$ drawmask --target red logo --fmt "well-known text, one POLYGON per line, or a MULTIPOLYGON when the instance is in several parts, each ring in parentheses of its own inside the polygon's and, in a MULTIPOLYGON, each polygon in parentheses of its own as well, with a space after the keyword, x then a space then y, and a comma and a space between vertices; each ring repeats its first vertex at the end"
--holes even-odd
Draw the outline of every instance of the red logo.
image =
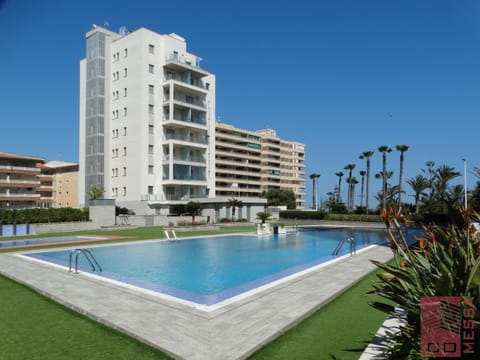
POLYGON ((464 298, 462 303, 462 297, 447 296, 445 297, 422 297, 420 305, 421 309, 420 319, 421 321, 421 355, 425 357, 438 358, 460 358, 464 354, 473 354, 475 347, 474 316, 474 307, 471 298, 464 298))

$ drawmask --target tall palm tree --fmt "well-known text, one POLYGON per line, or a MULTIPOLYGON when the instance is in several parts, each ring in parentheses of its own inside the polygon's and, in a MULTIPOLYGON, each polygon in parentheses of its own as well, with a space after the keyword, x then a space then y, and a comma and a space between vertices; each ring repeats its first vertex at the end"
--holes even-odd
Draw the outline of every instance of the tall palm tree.
POLYGON ((341 202, 341 180, 344 175, 344 173, 342 172, 337 172, 335 175, 339 178, 338 183, 338 187, 337 192, 338 190, 337 197, 337 201, 340 202, 341 202))
POLYGON ((352 181, 351 183, 352 176, 352 172, 355 167, 355 164, 347 164, 344 168, 344 169, 349 171, 349 174, 347 180, 348 185, 347 202, 347 206, 350 212, 352 209, 350 208, 352 193, 352 181))
POLYGON ((407 184, 410 185, 410 186, 415 193, 414 197, 415 199, 415 213, 418 217, 419 213, 420 197, 421 197, 423 193, 428 187, 428 180, 424 177, 422 175, 418 175, 414 178, 411 178, 407 180, 407 184))
POLYGON ((312 208, 315 210, 317 210, 317 206, 318 188, 318 179, 320 176, 320 174, 314 173, 313 172, 310 176, 310 179, 312 179, 312 185, 313 189, 312 193, 313 195, 312 204, 312 208))
POLYGON ((382 153, 382 176, 383 182, 382 186, 383 198, 383 202, 382 206, 384 211, 386 208, 386 200, 387 184, 387 180, 386 176, 387 172, 386 167, 386 161, 387 159, 386 154, 391 152, 393 150, 392 149, 385 145, 383 145, 378 147, 378 151, 382 153))
POLYGON ((367 177, 366 184, 366 204, 365 202, 366 209, 366 213, 368 216, 369 210, 369 193, 370 173, 370 158, 373 156, 374 152, 372 151, 365 151, 360 155, 360 159, 366 159, 366 179, 367 177))
POLYGON ((399 195, 398 199, 399 203, 398 205, 399 211, 401 211, 402 201, 401 203, 402 187, 403 170, 404 162, 404 153, 409 150, 409 146, 405 145, 396 145, 396 150, 400 152, 400 160, 399 179, 399 185, 398 183, 399 189, 399 195))
POLYGON ((352 211, 354 207, 355 186, 357 183, 358 185, 358 181, 355 177, 351 177, 349 180, 351 192, 350 201, 349 205, 350 211, 352 211))
POLYGON ((361 170, 360 169, 359 174, 361 177, 361 186, 360 203, 360 207, 363 207, 364 189, 365 178, 366 172, 365 170, 361 170))
POLYGON ((387 204, 390 205, 394 202, 392 201, 394 197, 394 196, 397 192, 397 186, 395 187, 389 188, 388 181, 393 175, 393 171, 388 171, 384 172, 380 171, 374 175, 375 179, 382 179, 382 182, 386 183, 385 184, 385 188, 381 190, 376 198, 379 199, 382 204, 383 209, 387 209, 387 204))

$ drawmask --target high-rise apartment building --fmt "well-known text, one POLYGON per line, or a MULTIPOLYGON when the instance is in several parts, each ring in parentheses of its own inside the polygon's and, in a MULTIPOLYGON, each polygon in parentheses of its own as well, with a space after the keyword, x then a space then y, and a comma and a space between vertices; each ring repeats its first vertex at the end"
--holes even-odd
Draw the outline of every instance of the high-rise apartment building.
POLYGON ((303 208, 305 200, 305 147, 304 143, 284 140, 278 137, 275 130, 271 129, 252 131, 241 129, 225 123, 217 122, 215 134, 216 148, 216 184, 217 196, 238 197, 260 197, 262 192, 277 188, 292 190, 295 194, 297 208, 303 208))
POLYGON ((164 201, 211 197, 215 195, 215 171, 208 171, 215 168, 214 134, 215 130, 215 76, 199 66, 201 58, 188 52, 186 41, 176 34, 162 35, 144 28, 129 32, 123 28, 117 33, 95 25, 86 35, 86 58, 80 61, 80 85, 79 206, 88 204, 91 188, 103 188, 106 197, 115 199, 120 205, 129 207, 138 213, 146 213, 148 201, 164 201))

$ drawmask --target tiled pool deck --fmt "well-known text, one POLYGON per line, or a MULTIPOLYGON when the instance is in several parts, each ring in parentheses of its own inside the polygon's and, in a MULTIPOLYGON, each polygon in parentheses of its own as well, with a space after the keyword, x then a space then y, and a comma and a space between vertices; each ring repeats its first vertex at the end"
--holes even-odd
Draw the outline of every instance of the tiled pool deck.
POLYGON ((30 287, 62 304, 142 341, 165 352, 175 358, 197 360, 214 360, 243 359, 311 314, 332 298, 375 268, 370 259, 386 261, 392 257, 389 247, 374 246, 364 250, 351 257, 346 257, 330 265, 319 268, 284 282, 209 311, 204 311, 193 306, 102 281, 89 276, 72 274, 62 268, 53 267, 17 256, 13 253, 0 254, 0 273, 30 287))

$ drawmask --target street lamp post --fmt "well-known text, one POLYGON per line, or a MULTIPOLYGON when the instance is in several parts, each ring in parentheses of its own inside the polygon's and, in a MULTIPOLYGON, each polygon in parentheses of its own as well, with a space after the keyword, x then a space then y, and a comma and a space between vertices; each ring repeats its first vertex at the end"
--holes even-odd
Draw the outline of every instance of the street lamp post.
POLYGON ((467 163, 466 159, 463 158, 464 166, 464 206, 466 210, 468 206, 467 193, 468 195, 467 186, 467 163))

